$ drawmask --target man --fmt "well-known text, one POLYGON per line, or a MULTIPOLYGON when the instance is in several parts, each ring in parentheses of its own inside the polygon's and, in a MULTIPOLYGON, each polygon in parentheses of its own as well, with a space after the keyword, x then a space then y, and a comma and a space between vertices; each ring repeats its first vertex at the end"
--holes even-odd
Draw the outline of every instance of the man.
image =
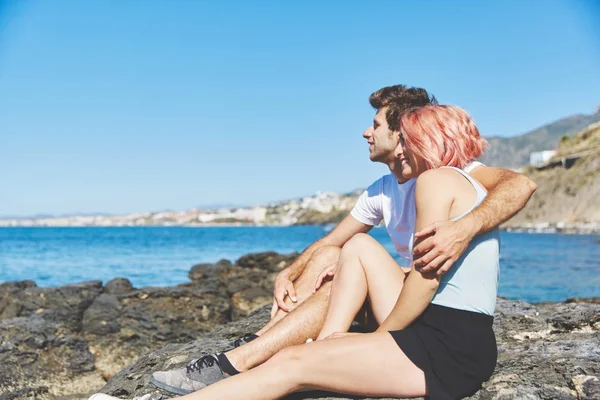
MULTIPOLYGON (((311 245, 287 268, 276 276, 271 321, 254 335, 248 335, 235 341, 233 350, 215 355, 209 355, 189 363, 184 369, 153 373, 151 380, 156 386, 178 394, 186 394, 204 387, 228 376, 245 371, 263 363, 283 348, 299 344, 316 337, 322 327, 327 310, 330 287, 329 279, 335 274, 335 268, 342 246, 357 233, 365 233, 383 220, 399 255, 409 263, 414 259, 414 267, 444 274, 464 251, 473 237, 496 227, 522 209, 536 188, 534 183, 524 176, 507 170, 488 167, 473 162, 465 170, 486 188, 489 194, 483 203, 467 216, 457 221, 437 222, 415 235, 426 238, 410 252, 412 235, 408 221, 414 217, 415 207, 412 201, 403 201, 412 198, 408 192, 415 185, 406 185, 387 175, 372 184, 361 196, 350 214, 328 234, 311 245)), ((401 113, 409 108, 422 106, 437 102, 423 89, 396 85, 378 90, 370 96, 370 103, 377 111, 372 125, 362 135, 369 142, 370 160, 388 164, 398 144, 397 133, 401 113)))

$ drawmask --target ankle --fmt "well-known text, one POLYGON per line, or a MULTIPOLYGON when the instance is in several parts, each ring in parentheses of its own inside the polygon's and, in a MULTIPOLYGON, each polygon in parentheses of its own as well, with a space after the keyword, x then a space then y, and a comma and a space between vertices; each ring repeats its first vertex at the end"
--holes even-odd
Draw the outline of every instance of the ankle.
POLYGON ((222 371, 231 376, 239 374, 242 371, 240 371, 233 365, 229 359, 225 354, 226 353, 219 353, 217 355, 222 371))
POLYGON ((227 359, 231 365, 234 369, 240 372, 244 372, 248 370, 250 368, 248 368, 244 358, 240 356, 238 349, 234 349, 227 352, 223 353, 222 353, 227 359))

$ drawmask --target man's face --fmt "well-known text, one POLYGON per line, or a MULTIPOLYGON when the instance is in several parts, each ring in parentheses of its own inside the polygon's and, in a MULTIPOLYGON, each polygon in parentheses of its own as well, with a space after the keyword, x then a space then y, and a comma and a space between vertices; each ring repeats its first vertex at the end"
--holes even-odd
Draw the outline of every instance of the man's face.
POLYGON ((369 144, 370 160, 387 164, 394 163, 394 153, 398 143, 399 134, 396 132, 390 132, 386 117, 386 109, 385 107, 378 110, 373 120, 373 125, 368 128, 363 134, 363 137, 367 140, 369 144))

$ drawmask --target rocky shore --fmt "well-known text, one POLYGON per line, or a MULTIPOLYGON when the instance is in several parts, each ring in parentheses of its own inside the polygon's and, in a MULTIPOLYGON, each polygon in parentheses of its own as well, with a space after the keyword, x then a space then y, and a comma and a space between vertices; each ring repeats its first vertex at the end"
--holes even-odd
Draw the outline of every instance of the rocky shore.
MULTIPOLYGON (((191 357, 226 348, 232 339, 257 330, 268 320, 273 281, 276 273, 292 261, 297 254, 260 253, 247 255, 232 263, 226 260, 194 266, 189 272, 190 282, 172 287, 133 288, 127 279, 117 278, 105 284, 95 281, 53 288, 39 288, 31 281, 0 283, 0 400, 27 399, 50 399, 65 400, 86 399, 89 394, 100 390, 124 398, 156 390, 148 381, 151 371, 180 366, 191 357)), ((498 342, 499 356, 496 373, 472 399, 600 399, 600 299, 573 300, 562 303, 535 304, 499 299, 494 326, 498 342)), ((293 399, 334 398, 329 393, 306 393, 293 399)))

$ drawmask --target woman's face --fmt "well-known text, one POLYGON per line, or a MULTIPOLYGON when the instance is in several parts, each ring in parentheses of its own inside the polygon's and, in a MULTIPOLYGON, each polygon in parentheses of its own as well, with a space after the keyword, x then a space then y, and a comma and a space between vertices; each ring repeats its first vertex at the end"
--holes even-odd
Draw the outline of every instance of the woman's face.
POLYGON ((399 143, 395 151, 395 156, 401 164, 401 173, 404 178, 408 179, 415 178, 427 169, 424 159, 419 158, 407 150, 405 142, 404 134, 400 132, 400 138, 399 143))

